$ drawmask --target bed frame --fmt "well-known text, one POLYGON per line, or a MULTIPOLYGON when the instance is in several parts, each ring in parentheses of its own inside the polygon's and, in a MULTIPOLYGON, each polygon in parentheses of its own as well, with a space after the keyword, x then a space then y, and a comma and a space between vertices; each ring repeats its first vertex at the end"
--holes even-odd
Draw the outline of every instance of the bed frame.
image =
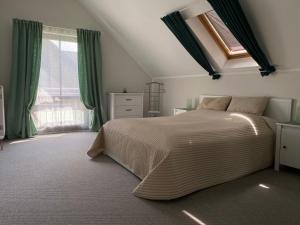
MULTIPOLYGON (((293 100, 292 98, 283 98, 272 97, 270 100, 266 110, 264 114, 264 116, 270 117, 270 118, 274 119, 279 122, 290 122, 292 118, 292 114, 293 100)), ((221 97, 223 96, 207 95, 200 95, 199 98, 199 103, 201 103, 204 97, 221 97)))

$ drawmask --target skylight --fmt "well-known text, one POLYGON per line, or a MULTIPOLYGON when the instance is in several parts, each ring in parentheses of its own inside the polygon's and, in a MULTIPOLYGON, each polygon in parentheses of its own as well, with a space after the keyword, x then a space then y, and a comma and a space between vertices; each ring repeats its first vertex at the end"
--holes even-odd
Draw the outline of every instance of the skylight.
POLYGON ((224 52, 228 59, 236 58, 251 57, 248 53, 233 35, 227 27, 214 10, 205 13, 198 16, 200 18, 199 19, 209 32, 212 37, 219 46, 224 52))

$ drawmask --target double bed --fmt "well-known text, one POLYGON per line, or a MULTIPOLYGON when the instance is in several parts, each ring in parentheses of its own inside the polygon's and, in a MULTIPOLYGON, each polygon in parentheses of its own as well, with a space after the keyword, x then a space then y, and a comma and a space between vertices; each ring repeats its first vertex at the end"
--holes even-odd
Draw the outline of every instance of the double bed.
MULTIPOLYGON (((131 119, 118 119, 107 122, 100 131, 94 143, 88 152, 89 156, 93 158, 103 153, 115 160, 142 180, 133 192, 136 196, 149 199, 162 200, 174 199, 186 195, 195 191, 232 180, 268 167, 273 163, 274 132, 272 128, 272 120, 267 117, 248 114, 222 111, 200 109, 188 112, 172 117, 166 117, 131 119)), ((281 99, 271 99, 266 112, 271 115, 273 119, 282 120, 287 119, 291 103, 281 99), (278 110, 282 111, 279 115, 278 110)))

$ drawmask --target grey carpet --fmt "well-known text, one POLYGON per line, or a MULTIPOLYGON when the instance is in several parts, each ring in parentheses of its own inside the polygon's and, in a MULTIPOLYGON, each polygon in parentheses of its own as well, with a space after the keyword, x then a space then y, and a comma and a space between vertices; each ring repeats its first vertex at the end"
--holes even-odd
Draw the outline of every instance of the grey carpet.
POLYGON ((136 177, 107 157, 103 156, 95 160, 90 160, 86 155, 86 150, 95 137, 93 133, 75 133, 61 135, 43 136, 23 142, 18 142, 5 145, 4 151, 0 151, 0 224, 13 224, 48 225, 67 224, 90 225, 94 224, 113 225, 175 225, 179 224, 234 225, 300 225, 300 171, 287 170, 277 173, 270 169, 262 171, 244 178, 207 189, 173 201, 150 201, 135 197, 130 193, 139 182, 136 177), (269 187, 268 190, 258 185, 263 184, 269 187), (203 222, 196 222, 196 217, 203 222))

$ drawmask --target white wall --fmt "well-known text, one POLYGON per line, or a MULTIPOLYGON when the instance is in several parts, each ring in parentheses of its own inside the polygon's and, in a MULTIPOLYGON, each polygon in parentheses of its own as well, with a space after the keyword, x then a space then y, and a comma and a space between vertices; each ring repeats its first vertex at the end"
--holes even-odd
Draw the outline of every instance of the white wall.
POLYGON ((175 10, 184 8, 192 3, 207 0, 118 0, 77 0, 83 5, 100 21, 109 29, 111 33, 118 41, 151 76, 179 75, 203 73, 204 71, 192 58, 166 26, 160 18, 175 10))
POLYGON ((171 110, 175 107, 185 107, 186 105, 187 99, 193 99, 194 105, 197 104, 197 97, 202 94, 221 95, 253 96, 262 96, 285 97, 293 98, 299 102, 300 100, 300 71, 280 71, 268 77, 261 77, 259 73, 229 74, 224 74, 220 80, 212 80, 208 75, 204 76, 180 78, 163 79, 159 80, 165 84, 166 93, 163 96, 163 115, 171 115, 171 110))
POLYGON ((8 87, 10 76, 11 54, 12 24, 12 19, 15 18, 34 20, 42 22, 46 25, 68 28, 81 28, 92 29, 101 31, 102 35, 103 74, 104 91, 121 91, 125 86, 130 91, 137 92, 144 91, 145 83, 151 80, 148 76, 110 35, 78 2, 73 0, 0 0, 0 84, 4 85, 6 92, 6 98, 7 100, 8 87))

